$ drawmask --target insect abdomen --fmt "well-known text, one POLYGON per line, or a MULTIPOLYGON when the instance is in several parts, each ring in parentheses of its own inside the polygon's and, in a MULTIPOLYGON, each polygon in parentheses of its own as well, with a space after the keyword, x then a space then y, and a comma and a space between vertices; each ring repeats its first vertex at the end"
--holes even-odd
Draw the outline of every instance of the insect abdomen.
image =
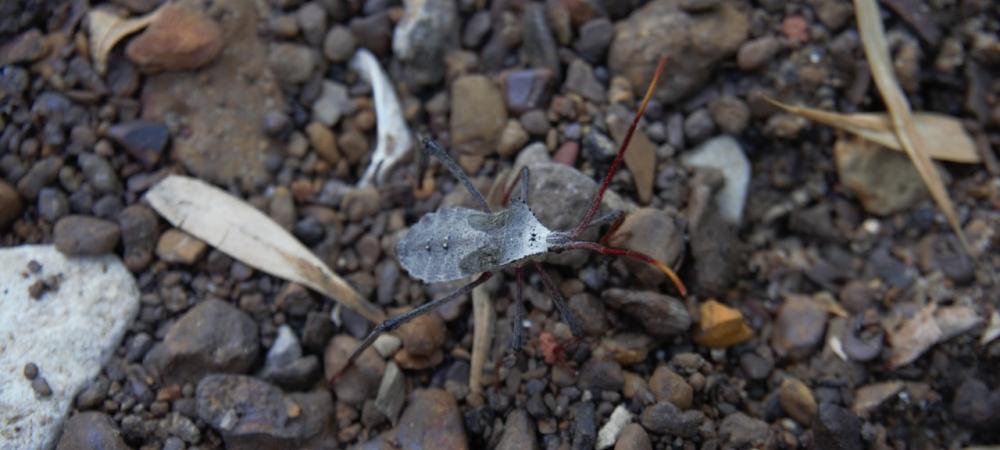
POLYGON ((488 216, 488 214, 465 208, 447 208, 424 216, 420 221, 413 225, 396 247, 397 257, 401 265, 412 277, 428 282, 441 282, 461 279, 484 270, 461 263, 470 255, 490 244, 490 238, 485 232, 472 228, 469 224, 469 218, 473 216, 488 216))

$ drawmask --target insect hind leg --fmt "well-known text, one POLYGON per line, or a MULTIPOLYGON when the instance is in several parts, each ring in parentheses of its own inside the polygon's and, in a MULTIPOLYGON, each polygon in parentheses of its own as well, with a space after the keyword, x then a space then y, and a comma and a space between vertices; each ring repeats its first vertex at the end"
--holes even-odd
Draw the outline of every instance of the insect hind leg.
POLYGON ((444 297, 431 301, 398 316, 386 320, 375 327, 362 342, 352 354, 345 366, 344 370, 353 365, 354 361, 370 346, 372 345, 378 336, 385 332, 391 331, 395 329, 416 317, 431 311, 448 302, 469 293, 476 287, 488 280, 492 276, 492 272, 485 272, 476 279, 444 297))

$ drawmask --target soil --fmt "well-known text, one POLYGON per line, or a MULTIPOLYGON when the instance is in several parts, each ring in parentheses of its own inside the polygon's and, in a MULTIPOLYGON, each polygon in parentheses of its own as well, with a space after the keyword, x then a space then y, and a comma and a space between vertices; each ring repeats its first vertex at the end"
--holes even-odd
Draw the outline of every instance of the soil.
MULTIPOLYGON (((680 448, 954 449, 1000 442, 1000 252, 1000 5, 989 1, 888 0, 879 2, 897 77, 913 109, 957 118, 981 155, 978 165, 937 161, 974 255, 969 257, 904 154, 872 145, 775 108, 767 99, 845 113, 884 111, 847 1, 603 0, 270 0, 264 1, 4 1, 0 15, 0 246, 47 243, 72 256, 119 254, 141 287, 141 312, 97 379, 78 395, 58 448, 212 449, 217 448, 680 448), (513 268, 496 273, 478 294, 465 296, 382 337, 344 372, 347 357, 374 324, 306 287, 258 271, 165 222, 143 199, 144 192, 171 173, 211 182, 271 216, 370 302, 392 315, 442 297, 472 279, 429 285, 409 275, 395 258, 396 244, 422 216, 446 206, 475 207, 476 202, 441 164, 421 154, 418 138, 405 158, 381 165, 371 185, 358 187, 378 145, 379 99, 351 61, 358 51, 371 51, 392 83, 409 131, 439 141, 494 206, 519 167, 532 168, 530 204, 543 225, 564 230, 576 223, 608 168, 661 55, 668 65, 604 205, 628 212, 610 243, 652 255, 675 268, 690 292, 685 296, 658 271, 632 260, 577 251, 547 257, 544 266, 567 305, 564 309, 530 265, 524 272, 523 350, 509 355, 517 282, 513 268), (150 26, 122 38, 107 56, 105 71, 92 49, 97 9, 128 19, 160 10, 150 26), (471 385, 475 295, 484 295, 496 312, 481 387, 471 385)), ((42 397, 58 388, 30 375, 42 397)), ((59 284, 38 283, 38 302, 59 284)))

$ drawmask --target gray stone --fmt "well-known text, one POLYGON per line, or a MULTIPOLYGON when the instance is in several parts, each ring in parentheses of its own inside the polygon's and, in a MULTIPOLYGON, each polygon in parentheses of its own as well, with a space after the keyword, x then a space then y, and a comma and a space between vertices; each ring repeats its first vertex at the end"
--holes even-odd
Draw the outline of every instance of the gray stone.
POLYGON ((96 412, 83 412, 73 416, 67 421, 55 450, 128 450, 129 448, 122 439, 121 434, 110 417, 104 413, 96 412))
POLYGON ((405 10, 402 18, 396 26, 392 42, 394 55, 403 65, 402 74, 419 86, 435 84, 443 79, 446 66, 443 62, 446 52, 457 43, 460 20, 457 13, 457 6, 454 0, 405 1, 405 10))
POLYGON ((394 423, 396 422, 402 409, 406 394, 405 383, 402 372, 396 363, 390 361, 387 365, 380 384, 378 390, 377 396, 374 403, 377 409, 394 423))
POLYGON ((78 392, 97 375, 116 349, 139 309, 139 290, 131 274, 118 258, 113 256, 68 258, 51 246, 23 246, 0 250, 0 303, 5 311, 0 316, 0 348, 5 349, 0 355, 0 424, 0 438, 5 448, 19 449, 52 448, 78 392), (29 382, 22 374, 22 368, 29 362, 34 363, 51 388, 51 397, 38 399, 29 382), (50 290, 39 300, 31 299, 28 288, 42 277, 59 276, 59 288, 50 290), (28 261, 36 261, 41 267, 40 273, 23 276, 28 261))
POLYGON ((156 370, 166 382, 194 382, 206 374, 219 372, 242 373, 249 369, 256 360, 259 346, 257 325, 250 316, 228 303, 214 299, 201 302, 186 313, 170 327, 163 341, 152 348, 145 357, 143 364, 156 370))
POLYGON ((312 107, 313 119, 328 127, 336 125, 342 116, 353 112, 353 104, 348 94, 347 88, 341 84, 330 81, 323 81, 321 93, 318 99, 314 102, 312 107))

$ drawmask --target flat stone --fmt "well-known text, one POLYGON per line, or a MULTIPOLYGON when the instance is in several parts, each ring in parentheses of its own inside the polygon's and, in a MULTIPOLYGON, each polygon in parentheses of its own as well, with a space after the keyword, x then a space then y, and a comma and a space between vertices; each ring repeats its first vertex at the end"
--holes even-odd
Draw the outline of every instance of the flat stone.
POLYGON ((804 358, 813 352, 819 345, 822 340, 826 330, 827 313, 825 309, 808 296, 796 294, 787 294, 775 321, 771 339, 771 345, 780 356, 787 356, 791 358, 804 358))
POLYGON ((507 113, 503 98, 497 88, 489 78, 481 75, 468 75, 453 81, 451 89, 451 123, 452 143, 456 148, 465 153, 476 155, 489 155, 495 152, 501 132, 507 121, 507 113))
POLYGON ((116 425, 108 415, 100 412, 84 412, 73 415, 67 422, 55 450, 91 450, 95 449, 106 450, 127 450, 131 447, 126 445, 116 425))
POLYGON ((891 150, 857 138, 842 138, 837 141, 834 147, 834 157, 841 182, 857 196, 865 210, 875 215, 887 215, 906 210, 927 197, 929 193, 914 165, 904 153, 891 150))
POLYGON ((634 423, 625 426, 614 447, 615 450, 652 450, 652 445, 647 432, 639 425, 634 423))
POLYGON ((386 366, 386 368, 379 386, 377 396, 374 403, 376 408, 392 422, 396 423, 403 406, 406 395, 405 381, 401 369, 393 362, 389 362, 386 366))
POLYGON ((158 121, 140 120, 133 120, 114 125, 108 128, 106 135, 121 146, 130 154, 148 168, 155 166, 160 160, 169 140, 169 131, 164 123, 158 121))
POLYGON ((605 449, 613 446, 626 427, 632 421, 632 414, 625 405, 618 405, 613 411, 607 423, 599 430, 596 444, 596 448, 601 449, 605 449))
POLYGON ((212 3, 210 16, 226 18, 221 24, 226 50, 210 65, 197 72, 176 72, 159 74, 146 79, 141 98, 143 119, 164 121, 170 116, 185 125, 173 143, 173 155, 191 172, 200 178, 226 186, 238 180, 254 187, 262 183, 269 177, 265 164, 268 154, 280 151, 276 143, 268 139, 260 125, 267 111, 285 110, 283 96, 268 63, 268 47, 258 38, 256 8, 252 3, 239 0, 222 0, 212 3))
POLYGON ((525 411, 520 408, 511 412, 508 416, 505 422, 500 440, 496 448, 498 450, 538 450, 539 446, 537 440, 535 426, 533 422, 525 411))
POLYGON ((721 422, 719 426, 719 436, 732 447, 737 448, 749 445, 761 445, 765 443, 769 437, 770 433, 768 424, 762 420, 747 415, 741 412, 735 412, 725 417, 721 422))
POLYGON ((0 315, 0 348, 6 349, 0 354, 0 404, 4 405, 0 410, 0 439, 5 447, 15 449, 52 448, 78 392, 95 378, 114 352, 139 310, 139 290, 130 272, 115 256, 68 258, 51 246, 22 246, 0 250, 0 304, 4 304, 4 313, 0 315), (34 363, 53 391, 50 397, 38 399, 29 381, 22 374, 22 369, 29 362, 34 363), (47 291, 39 301, 30 297, 29 288, 39 277, 59 276, 59 288, 47 291), (23 276, 28 261, 36 261, 41 267, 40 273, 23 276))
POLYGON ((190 265, 197 261, 207 250, 207 244, 200 240, 178 229, 170 229, 163 233, 159 239, 156 248, 156 253, 158 258, 166 262, 173 263, 178 263, 190 265))
POLYGON ((613 74, 627 77, 636 91, 644 90, 651 79, 659 58, 665 56, 669 59, 668 68, 669 74, 663 78, 656 92, 656 98, 669 103, 677 101, 691 94, 709 79, 715 66, 725 58, 733 54, 746 39, 750 29, 749 9, 744 2, 724 2, 712 10, 696 14, 690 14, 680 9, 678 0, 655 0, 636 10, 626 20, 617 22, 614 39, 608 54, 608 66, 613 74))
POLYGON ((392 44, 393 54, 402 64, 401 75, 418 86, 432 85, 441 81, 445 73, 445 64, 441 63, 447 51, 457 45, 459 28, 461 21, 456 3, 452 0, 425 0, 404 2, 405 8, 403 16, 395 27, 392 44))
POLYGON ((605 291, 603 297, 611 307, 622 311, 627 315, 641 324, 646 331, 654 336, 666 338, 672 337, 687 331, 691 324, 691 317, 683 303, 676 298, 653 291, 635 291, 613 288, 605 291))
MULTIPOLYGON (((669 211, 653 208, 641 208, 627 215, 608 243, 613 247, 630 249, 641 252, 664 263, 670 267, 674 267, 685 248, 685 236, 681 218, 669 211)), ((665 274, 653 266, 629 258, 624 260, 632 273, 646 286, 655 286, 667 279, 665 274)))

